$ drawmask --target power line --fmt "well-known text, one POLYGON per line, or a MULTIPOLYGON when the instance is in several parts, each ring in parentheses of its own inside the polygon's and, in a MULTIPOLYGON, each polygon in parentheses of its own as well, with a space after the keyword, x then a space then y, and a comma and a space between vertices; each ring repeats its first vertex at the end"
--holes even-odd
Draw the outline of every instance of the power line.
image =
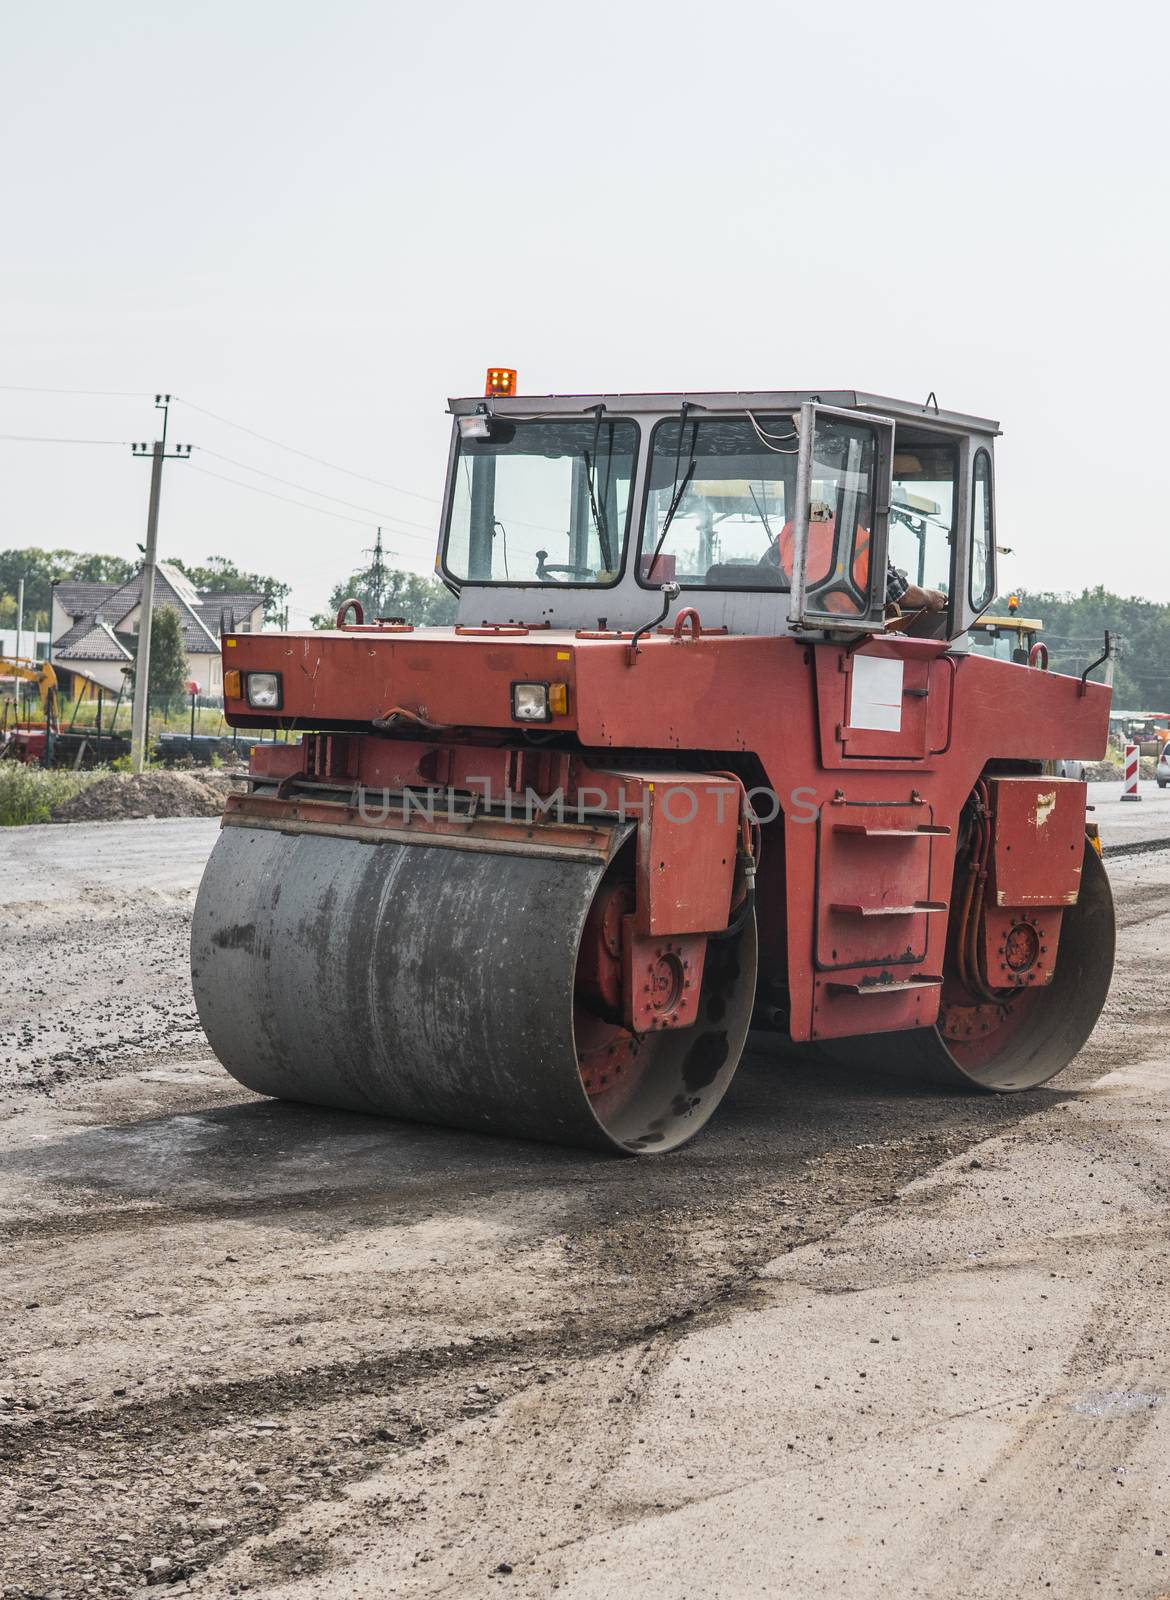
MULTIPOLYGON (((441 498, 412 491, 384 480, 347 468, 268 436, 176 395, 173 401, 220 423, 282 450, 339 473, 430 504, 442 504, 441 498)), ((0 392, 29 393, 139 399, 148 398, 144 391, 113 391, 2 384, 0 392)), ((0 439, 29 442, 106 443, 123 444, 127 441, 101 441, 54 439, 15 435, 0 435, 0 439)), ((292 484, 311 493, 319 493, 321 498, 332 499, 344 504, 354 504, 301 485, 292 484)), ((243 463, 231 462, 251 471, 287 482, 243 463)))
POLYGON ((247 463, 200 446, 195 446, 203 454, 268 479, 350 508, 365 511, 386 521, 397 521, 409 526, 431 531, 429 524, 418 523, 386 512, 319 491, 312 487, 254 467, 247 463))
MULTIPOLYGON (((326 516, 360 526, 369 527, 377 525, 366 521, 312 505, 308 502, 281 495, 269 490, 199 467, 192 461, 191 470, 237 487, 306 509, 319 515, 326 516)), ((435 541, 433 535, 429 540, 423 535, 403 532, 400 537, 413 539, 433 545, 435 541)))
POLYGON ((294 447, 254 430, 178 396, 174 396, 177 402, 224 425, 235 429, 261 441, 342 474, 389 489, 394 492, 431 503, 440 504, 440 500, 436 497, 408 490, 383 480, 347 468, 294 447))
POLYGON ((45 394, 144 399, 150 397, 143 391, 111 391, 4 384, 0 384, 0 391, 8 392, 37 393, 45 394))
POLYGON ((111 445, 124 446, 131 441, 100 439, 87 439, 53 436, 35 436, 0 434, 0 440, 7 441, 49 443, 81 445, 111 445))

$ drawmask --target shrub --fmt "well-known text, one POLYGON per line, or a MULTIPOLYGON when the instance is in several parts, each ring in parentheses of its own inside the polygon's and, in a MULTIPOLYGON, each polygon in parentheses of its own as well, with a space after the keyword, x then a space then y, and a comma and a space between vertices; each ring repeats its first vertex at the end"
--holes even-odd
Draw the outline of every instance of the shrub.
POLYGON ((49 822, 52 809, 75 795, 106 773, 100 770, 76 772, 62 769, 46 769, 12 761, 0 762, 0 826, 16 826, 49 822))

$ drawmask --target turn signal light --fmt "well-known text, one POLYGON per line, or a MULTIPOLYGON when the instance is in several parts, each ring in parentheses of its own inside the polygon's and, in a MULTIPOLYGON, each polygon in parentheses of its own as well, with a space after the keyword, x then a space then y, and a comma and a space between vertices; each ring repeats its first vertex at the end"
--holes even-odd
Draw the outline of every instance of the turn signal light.
POLYGON ((515 369, 489 368, 486 373, 484 394, 488 397, 509 397, 516 393, 517 373, 515 369))
POLYGON ((242 679, 241 671, 236 669, 229 669, 224 672, 223 683, 225 698, 238 699, 243 698, 242 679))
POLYGON ((568 684, 563 682, 554 682, 549 685, 548 703, 551 713, 558 715, 566 715, 568 711, 568 684))

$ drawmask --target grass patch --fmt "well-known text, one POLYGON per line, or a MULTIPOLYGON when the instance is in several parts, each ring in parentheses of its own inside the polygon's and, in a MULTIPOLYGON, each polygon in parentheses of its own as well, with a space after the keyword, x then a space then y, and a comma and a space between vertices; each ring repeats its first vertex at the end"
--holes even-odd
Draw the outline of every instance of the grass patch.
POLYGON ((107 775, 107 769, 74 772, 69 770, 47 769, 10 761, 0 762, 0 826, 7 827, 49 822, 52 808, 68 800, 97 780, 107 775))

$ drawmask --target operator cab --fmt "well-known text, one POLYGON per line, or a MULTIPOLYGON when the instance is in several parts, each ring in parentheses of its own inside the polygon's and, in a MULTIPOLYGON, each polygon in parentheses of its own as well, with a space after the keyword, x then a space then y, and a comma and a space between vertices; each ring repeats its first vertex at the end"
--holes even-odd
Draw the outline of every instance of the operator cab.
POLYGON ((524 397, 492 389, 485 398, 452 400, 454 425, 444 513, 440 573, 460 597, 459 620, 613 630, 637 629, 661 606, 663 585, 678 585, 669 608, 695 607, 704 626, 751 634, 849 635, 884 629, 888 562, 913 585, 948 595, 946 612, 906 618, 907 630, 955 638, 964 633, 995 593, 993 481, 995 422, 850 391, 524 397))
MULTIPOLYGON (((1017 616, 1017 599, 1013 596, 1009 601, 1009 616, 983 615, 972 627, 969 641, 971 649, 976 653, 989 655, 996 659, 1027 665, 1032 658, 1032 652, 1043 630, 1043 623, 1038 619, 1017 616)), ((1043 659, 1047 659, 1046 648, 1043 659)))

